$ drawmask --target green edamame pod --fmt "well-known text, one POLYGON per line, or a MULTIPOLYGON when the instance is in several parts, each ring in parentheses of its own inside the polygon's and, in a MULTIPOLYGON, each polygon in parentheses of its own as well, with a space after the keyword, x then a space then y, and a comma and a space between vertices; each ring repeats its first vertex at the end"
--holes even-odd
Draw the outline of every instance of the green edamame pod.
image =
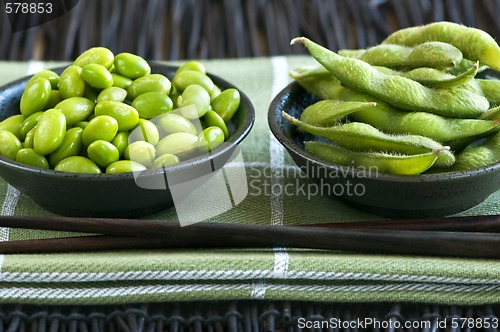
POLYGON ((89 64, 98 64, 108 69, 112 67, 114 59, 114 55, 111 50, 104 47, 94 47, 87 50, 80 54, 74 62, 74 65, 84 68, 83 67, 89 64))
POLYGON ((21 133, 21 128, 26 118, 26 117, 21 114, 17 114, 9 117, 0 122, 0 130, 5 130, 10 132, 14 134, 19 140, 23 140, 24 137, 21 133))
POLYGON ((238 90, 233 88, 228 88, 221 92, 220 95, 211 101, 211 107, 226 123, 229 122, 236 112, 240 104, 240 94, 238 90))
POLYGON ((383 43, 411 46, 417 45, 429 41, 438 41, 450 44, 460 49, 464 57, 474 61, 478 61, 495 69, 500 71, 500 48, 495 39, 486 32, 482 30, 451 22, 435 22, 425 25, 401 29, 393 33, 386 38, 383 43))
POLYGON ((62 144, 66 131, 66 119, 62 111, 55 109, 51 109, 46 111, 41 115, 35 128, 34 127, 33 148, 39 155, 47 155, 56 150, 62 144))
MULTIPOLYGON (((389 135, 380 131, 368 124, 359 122, 353 122, 331 127, 319 127, 308 124, 297 119, 284 112, 282 114, 285 119, 295 125, 307 132, 313 135, 331 140, 340 146, 355 151, 373 151, 384 152, 388 151, 398 153, 410 155, 426 153, 445 148, 439 143, 426 137, 417 135, 389 135)), ((443 149, 436 162, 436 166, 447 167, 453 165, 455 158, 451 152, 443 149)))
POLYGON ((115 68, 119 74, 133 80, 146 75, 150 74, 151 68, 145 59, 139 56, 128 52, 124 52, 115 56, 114 60, 114 64, 115 68))
POLYGON ((113 83, 113 79, 111 74, 103 65, 92 63, 87 65, 82 68, 82 79, 92 87, 98 89, 105 89, 111 87, 113 83))
POLYGON ((83 129, 79 127, 75 127, 67 130, 65 135, 63 141, 59 147, 49 155, 49 162, 50 166, 54 167, 62 160, 68 157, 73 156, 79 155, 83 148, 82 135, 83 129))
POLYGON ((492 107, 496 106, 500 106, 500 82, 499 80, 491 79, 475 79, 474 81, 477 83, 481 91, 492 107))
POLYGON ((405 110, 429 112, 444 116, 459 118, 477 118, 489 108, 488 100, 469 89, 458 87, 451 89, 434 89, 426 87, 419 83, 403 77, 381 73, 377 69, 363 61, 357 59, 342 57, 331 51, 303 37, 292 39, 292 43, 300 42, 306 46, 313 57, 332 73, 347 87, 371 94, 389 103, 394 106, 405 110))
POLYGON ((71 156, 64 159, 59 162, 53 169, 57 171, 78 173, 95 174, 101 174, 102 172, 98 166, 88 158, 80 156, 71 156))
POLYGON ((82 77, 82 68, 78 66, 73 65, 68 67, 61 73, 58 88, 60 92, 62 99, 66 99, 72 97, 80 97, 84 95, 85 91, 86 84, 82 77))
POLYGON ((343 96, 341 100, 350 101, 372 101, 378 103, 373 109, 367 110, 361 110, 350 115, 354 120, 367 123, 384 132, 398 134, 414 134, 428 137, 439 142, 445 142, 467 137, 474 137, 485 133, 491 130, 497 126, 495 122, 486 120, 472 119, 457 119, 442 117, 434 114, 423 112, 407 112, 398 110, 386 103, 370 95, 349 89, 343 96))
POLYGON ((317 67, 302 67, 294 69, 289 72, 290 77, 296 81, 307 91, 319 99, 339 99, 345 91, 345 87, 341 85, 341 82, 325 68, 321 66, 317 67))
POLYGON ((127 89, 128 96, 132 101, 140 95, 147 92, 159 92, 169 96, 171 89, 172 85, 170 81, 166 76, 159 74, 150 74, 143 77, 138 78, 131 83, 127 89))
POLYGON ((453 168, 455 170, 465 170, 477 168, 482 167, 496 163, 500 161, 500 133, 496 133, 496 134, 488 138, 483 144, 466 149, 457 155, 456 163, 453 168))
POLYGON ((34 149, 30 148, 24 148, 19 150, 16 156, 16 160, 17 162, 29 165, 36 167, 45 169, 49 169, 49 164, 46 158, 43 156, 37 153, 34 149))
POLYGON ((26 117, 34 113, 45 110, 50 98, 50 94, 52 90, 50 81, 42 77, 38 77, 29 84, 26 87, 21 96, 20 105, 20 110, 22 115, 26 117))
POLYGON ((373 102, 351 102, 329 99, 319 101, 305 108, 300 117, 300 120, 311 125, 324 126, 330 126, 347 115, 363 109, 369 109, 377 104, 373 102))
POLYGON ((94 109, 95 105, 92 101, 84 97, 71 97, 64 100, 57 104, 55 108, 61 110, 66 118, 67 125, 71 126, 88 118, 92 113, 94 109))
POLYGON ((133 161, 131 160, 120 160, 115 162, 114 162, 107 167, 106 170, 106 174, 116 174, 132 172, 140 172, 146 170, 147 168, 141 164, 133 161))
POLYGON ((500 106, 496 106, 496 107, 489 109, 487 112, 483 113, 479 119, 491 120, 495 120, 500 121, 500 106))
POLYGON ((19 150, 23 148, 21 142, 15 135, 8 131, 4 130, 0 130, 0 155, 12 160, 16 160, 16 157, 19 150))
POLYGON ((306 151, 325 161, 346 166, 356 166, 368 168, 375 167, 378 172, 405 175, 417 175, 427 170, 432 167, 441 151, 440 150, 414 155, 396 155, 384 153, 368 152, 354 152, 328 143, 313 141, 304 142, 306 151))

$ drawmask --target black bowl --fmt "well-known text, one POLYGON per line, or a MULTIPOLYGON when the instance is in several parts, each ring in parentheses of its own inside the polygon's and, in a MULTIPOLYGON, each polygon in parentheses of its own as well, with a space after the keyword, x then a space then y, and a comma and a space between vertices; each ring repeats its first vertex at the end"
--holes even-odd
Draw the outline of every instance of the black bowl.
POLYGON ((314 180, 321 189, 317 192, 326 193, 338 197, 347 203, 359 209, 386 217, 411 218, 445 216, 464 211, 477 205, 486 199, 490 195, 500 189, 500 162, 484 167, 467 171, 432 174, 424 174, 416 176, 405 176, 379 173, 374 170, 337 165, 323 161, 305 151, 303 141, 317 138, 300 131, 281 116, 282 110, 298 119, 305 107, 317 101, 312 95, 307 92, 297 83, 293 82, 286 87, 275 97, 270 106, 268 114, 268 120, 270 128, 275 137, 287 150, 295 162, 308 177, 314 180))
MULTIPOLYGON (((15 162, 0 156, 0 175, 11 185, 30 197, 40 206, 54 213, 69 216, 114 217, 141 217, 171 208, 174 204, 169 186, 198 177, 202 177, 224 166, 230 159, 238 145, 249 134, 255 119, 254 107, 248 97, 240 91, 241 98, 240 107, 228 125, 232 134, 227 142, 206 154, 162 169, 143 171, 139 175, 131 173, 97 175, 61 172, 37 168, 15 162), (154 187, 158 189, 144 189, 154 187)), ((0 121, 19 112, 20 97, 30 76, 15 81, 0 88, 0 121)), ((163 74, 171 79, 178 67, 155 63, 151 63, 152 72, 163 74)), ((232 84, 214 75, 208 74, 220 89, 235 88, 232 84)), ((56 68, 55 71, 61 72, 62 68, 56 68)))

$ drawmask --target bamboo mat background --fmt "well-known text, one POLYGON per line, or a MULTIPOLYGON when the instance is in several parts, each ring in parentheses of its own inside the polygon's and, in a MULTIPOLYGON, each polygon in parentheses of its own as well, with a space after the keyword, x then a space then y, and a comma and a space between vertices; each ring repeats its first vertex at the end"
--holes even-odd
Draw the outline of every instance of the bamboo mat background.
POLYGON ((289 46, 290 39, 296 36, 304 35, 334 50, 345 48, 364 48, 378 43, 396 29, 442 20, 447 20, 481 28, 500 40, 500 28, 498 22, 500 15, 500 0, 203 0, 82 0, 68 13, 59 18, 32 29, 12 33, 6 14, 0 16, 0 60, 71 60, 88 48, 97 45, 106 46, 118 52, 126 51, 135 53, 151 60, 168 60, 252 57, 304 53, 303 49, 289 46))

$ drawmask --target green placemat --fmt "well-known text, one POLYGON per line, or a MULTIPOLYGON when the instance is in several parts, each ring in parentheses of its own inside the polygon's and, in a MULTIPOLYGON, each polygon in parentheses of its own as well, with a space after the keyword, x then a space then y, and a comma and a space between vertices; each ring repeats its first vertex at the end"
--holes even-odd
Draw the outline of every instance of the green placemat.
MULTIPOLYGON (((67 254, 23 255, 0 255, 0 302, 48 304, 91 304, 229 299, 309 300, 315 301, 376 302, 401 301, 452 304, 480 304, 500 302, 500 260, 488 260, 377 255, 276 248, 267 250, 161 250, 67 254)), ((381 219, 379 217, 353 209, 335 198, 308 194, 295 189, 307 183, 283 148, 272 136, 267 125, 267 111, 272 98, 289 82, 288 69, 313 62, 309 56, 218 60, 204 61, 208 71, 233 83, 251 99, 256 111, 256 121, 252 132, 241 145, 243 164, 248 180, 248 196, 234 208, 210 219, 219 222, 252 223, 281 225, 331 221, 355 221, 381 219)), ((30 199, 0 180, 0 200, 2 215, 46 215, 50 213, 40 208, 30 199)), ((26 63, 0 62, 0 85, 34 71, 61 65, 60 63, 26 63)), ((461 215, 500 214, 500 190, 481 204, 461 215)), ((31 238, 41 238, 55 234, 44 232, 0 228, 0 241, 31 238)), ((171 220, 177 218, 176 210, 171 209, 151 217, 171 220)))

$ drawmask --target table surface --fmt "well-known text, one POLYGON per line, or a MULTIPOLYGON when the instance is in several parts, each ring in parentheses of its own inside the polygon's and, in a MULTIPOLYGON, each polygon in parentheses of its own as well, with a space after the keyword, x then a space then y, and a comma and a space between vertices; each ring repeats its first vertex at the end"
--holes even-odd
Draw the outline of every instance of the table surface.
MULTIPOLYGON (((484 304, 500 302, 500 261, 489 259, 470 259, 367 254, 284 248, 269 249, 211 250, 146 250, 130 252, 111 252, 68 254, 0 255, 0 303, 65 304, 111 304, 145 302, 264 299, 271 300, 299 300, 341 302, 420 302, 451 304, 484 304)), ((382 218, 352 208, 335 198, 318 195, 309 198, 302 192, 271 191, 272 186, 295 188, 306 182, 283 147, 272 137, 267 122, 267 111, 272 98, 289 83, 288 70, 302 65, 315 64, 308 56, 284 56, 268 58, 252 58, 204 61, 208 71, 233 83, 252 100, 256 113, 256 122, 248 138, 241 145, 243 166, 248 180, 248 194, 244 200, 233 208, 210 219, 219 222, 270 224, 275 225, 374 220, 382 218)), ((51 215, 31 200, 0 179, 1 215, 51 215)), ((34 62, 0 62, 0 85, 41 69, 60 66, 64 63, 34 62)), ((478 206, 458 215, 486 215, 500 214, 500 190, 478 206)), ((55 236, 49 232, 0 228, 0 241, 55 236)), ((171 209, 150 217, 156 219, 179 220, 175 210, 171 209)))

